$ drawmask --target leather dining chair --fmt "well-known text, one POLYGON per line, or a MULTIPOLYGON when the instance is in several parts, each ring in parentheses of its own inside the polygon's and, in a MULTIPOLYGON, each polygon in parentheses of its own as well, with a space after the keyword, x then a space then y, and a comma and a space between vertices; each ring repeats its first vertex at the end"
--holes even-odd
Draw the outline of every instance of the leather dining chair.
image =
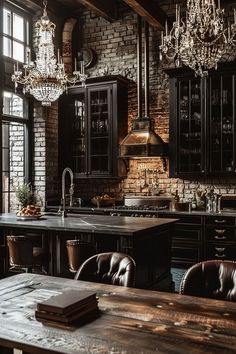
POLYGON ((49 252, 40 247, 33 247, 32 238, 25 236, 7 236, 7 243, 9 251, 9 259, 10 269, 16 268, 25 270, 27 272, 32 272, 32 268, 40 268, 43 273, 47 273, 46 269, 50 260, 50 256, 49 252))
POLYGON ((77 272, 82 263, 93 255, 96 254, 96 250, 94 246, 91 243, 79 240, 67 240, 66 244, 67 248, 68 259, 69 267, 70 272, 75 273, 77 272))
POLYGON ((135 284, 135 277, 136 265, 133 259, 128 255, 122 253, 114 252, 108 252, 104 253, 97 254, 91 257, 83 263, 76 274, 74 279, 78 280, 82 280, 94 282, 101 283, 116 285, 128 287, 133 287, 135 284))
POLYGON ((180 288, 180 294, 190 295, 215 299, 221 300, 236 301, 236 262, 231 261, 209 260, 207 261, 201 262, 194 265, 186 271, 181 281, 180 288))

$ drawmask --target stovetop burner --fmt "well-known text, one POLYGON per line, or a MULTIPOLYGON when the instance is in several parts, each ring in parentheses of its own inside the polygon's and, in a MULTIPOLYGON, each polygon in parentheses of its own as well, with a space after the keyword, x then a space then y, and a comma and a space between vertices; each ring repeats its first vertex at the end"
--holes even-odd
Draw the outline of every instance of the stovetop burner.
POLYGON ((164 210, 168 209, 168 205, 157 206, 147 205, 140 205, 142 206, 133 205, 129 206, 123 205, 121 206, 116 206, 113 208, 114 210, 135 211, 155 211, 164 210))

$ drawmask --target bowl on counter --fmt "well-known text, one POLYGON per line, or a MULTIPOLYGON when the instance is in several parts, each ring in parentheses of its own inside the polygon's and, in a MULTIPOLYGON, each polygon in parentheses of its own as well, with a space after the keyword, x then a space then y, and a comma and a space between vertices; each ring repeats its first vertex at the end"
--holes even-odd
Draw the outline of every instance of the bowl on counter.
POLYGON ((98 208, 100 207, 111 206, 115 205, 115 198, 112 197, 106 198, 102 196, 96 196, 91 199, 92 204, 97 206, 98 208))
POLYGON ((172 211, 189 211, 190 209, 190 202, 179 202, 171 201, 169 205, 169 209, 172 211))

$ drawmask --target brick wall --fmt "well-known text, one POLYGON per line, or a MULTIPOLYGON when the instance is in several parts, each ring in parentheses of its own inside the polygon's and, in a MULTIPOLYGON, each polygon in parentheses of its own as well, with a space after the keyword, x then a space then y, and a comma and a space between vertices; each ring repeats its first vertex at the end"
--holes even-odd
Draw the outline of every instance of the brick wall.
MULTIPOLYGON (((125 7, 120 10, 120 19, 111 23, 89 11, 85 9, 81 14, 81 36, 83 45, 92 48, 96 54, 95 64, 85 72, 91 77, 109 74, 119 74, 129 78, 134 83, 129 86, 129 105, 128 110, 129 128, 132 120, 137 117, 137 92, 136 88, 137 74, 136 46, 137 32, 137 16, 131 11, 125 7)), ((220 193, 236 193, 236 184, 234 180, 211 180, 207 179, 192 181, 168 178, 168 162, 167 171, 163 170, 162 161, 158 158, 140 159, 129 161, 129 172, 126 179, 121 182, 95 180, 79 180, 76 184, 76 195, 89 200, 94 194, 108 193, 121 196, 126 193, 145 195, 157 192, 156 185, 158 185, 158 189, 169 194, 178 189, 180 195, 187 198, 191 196, 196 188, 209 188, 212 184, 220 193), (148 171, 147 178, 148 187, 144 187, 144 183, 140 183, 145 167, 148 171)), ((165 62, 160 64, 159 57, 160 32, 150 27, 150 117, 154 119, 156 131, 167 143, 169 138, 169 101, 168 78, 162 69, 169 65, 165 62)), ((45 149, 37 140, 35 153, 41 151, 40 157, 45 154, 46 159, 44 175, 40 175, 40 169, 43 163, 37 162, 37 156, 35 156, 35 167, 37 172, 35 175, 44 186, 44 192, 46 197, 56 193, 58 183, 57 174, 57 152, 55 148, 57 141, 57 112, 54 106, 49 113, 49 119, 46 126, 45 149)), ((178 3, 182 5, 183 1, 159 1, 170 17, 175 17, 175 4, 178 3)), ((71 48, 70 38, 67 48, 71 48)), ((67 63, 69 63, 67 51, 67 63)))

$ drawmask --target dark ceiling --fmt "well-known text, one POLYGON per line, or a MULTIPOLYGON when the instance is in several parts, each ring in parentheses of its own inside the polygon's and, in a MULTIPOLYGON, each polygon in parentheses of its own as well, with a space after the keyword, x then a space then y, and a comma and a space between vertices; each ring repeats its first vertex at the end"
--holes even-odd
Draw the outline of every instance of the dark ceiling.
MULTIPOLYGON (((57 15, 64 18, 68 17, 72 15, 78 15, 82 7, 85 7, 90 10, 94 12, 99 16, 103 17, 109 21, 112 21, 118 18, 120 9, 125 7, 130 8, 141 16, 153 26, 158 28, 163 29, 164 24, 167 17, 166 15, 159 5, 157 0, 47 0, 47 5, 48 11, 53 12, 57 15)), ((43 7, 43 0, 24 0, 25 7, 26 6, 34 11, 38 10, 43 7)))
MULTIPOLYGON (((78 15, 82 7, 85 7, 94 12, 99 16, 106 18, 108 21, 112 21, 118 18, 121 8, 130 8, 137 13, 153 26, 163 30, 166 20, 172 23, 173 19, 169 19, 166 14, 162 9, 162 5, 164 9, 165 1, 163 0, 47 0, 47 7, 49 11, 62 18, 67 18, 73 15, 78 15)), ((20 3, 34 11, 42 9, 43 5, 43 0, 21 0, 20 3)), ((236 0, 221 0, 222 6, 236 4, 236 0)), ((185 4, 186 0, 175 1, 180 5, 185 4)))

